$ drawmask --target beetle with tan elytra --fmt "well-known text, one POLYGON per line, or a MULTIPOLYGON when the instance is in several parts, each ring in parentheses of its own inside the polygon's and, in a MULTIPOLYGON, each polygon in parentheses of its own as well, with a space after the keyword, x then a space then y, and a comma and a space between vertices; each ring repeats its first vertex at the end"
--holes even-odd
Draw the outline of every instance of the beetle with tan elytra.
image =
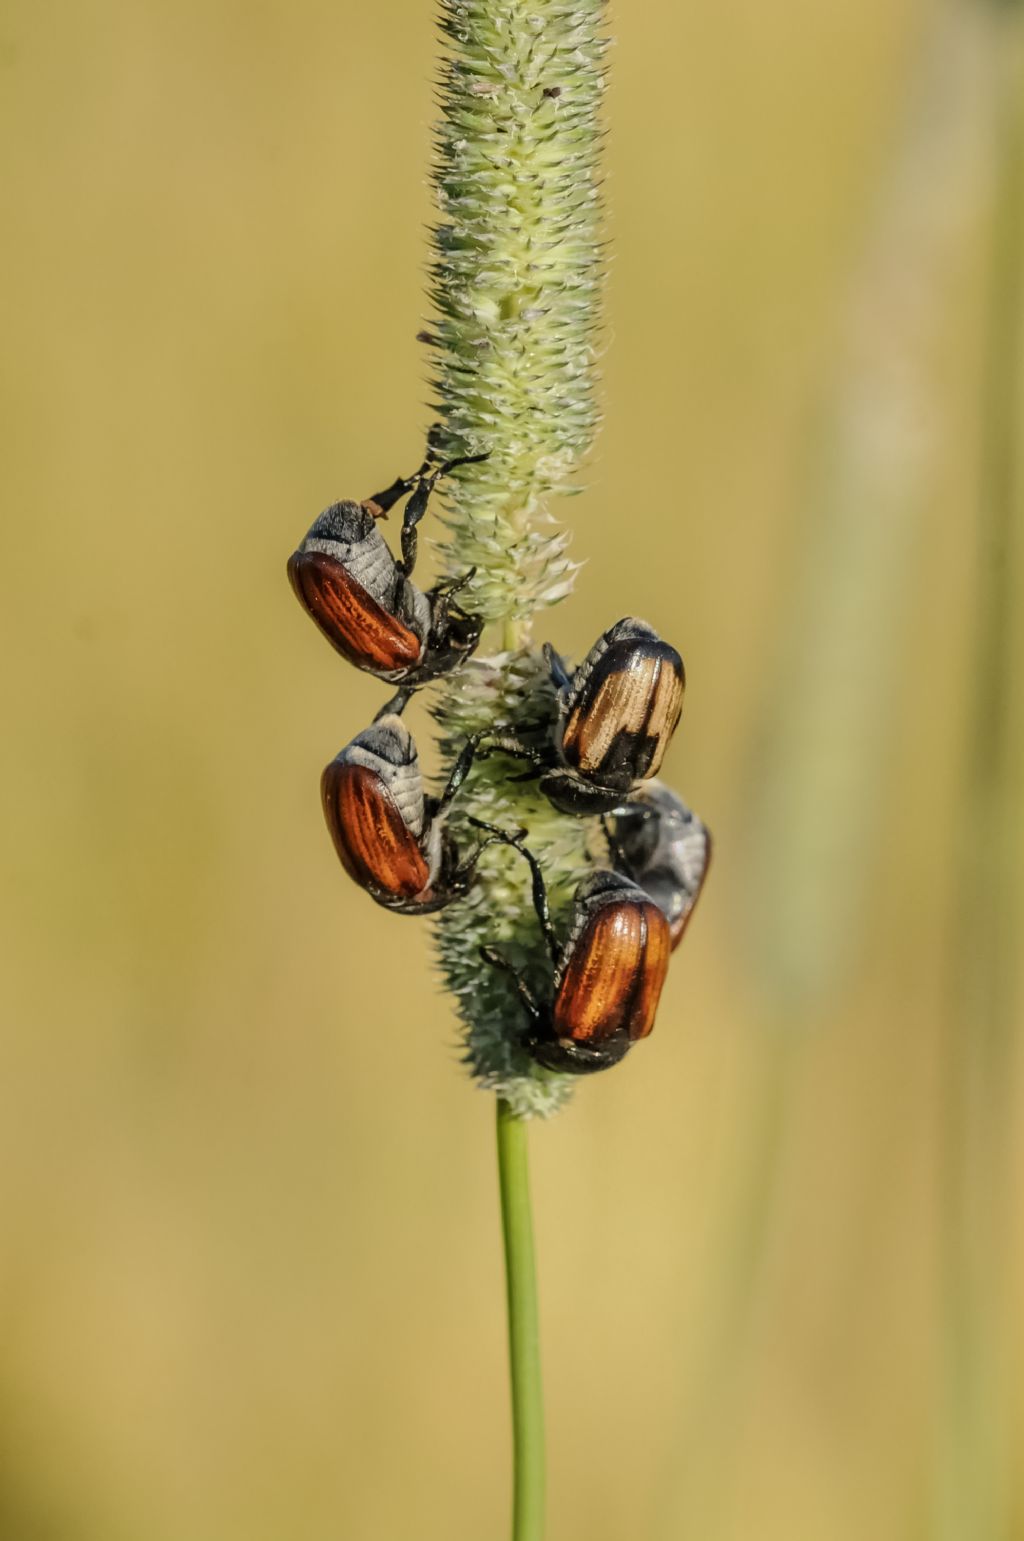
POLYGON ((641 781, 656 775, 680 717, 685 686, 685 672, 681 655, 643 620, 625 617, 604 633, 573 673, 549 643, 543 648, 558 694, 557 716, 551 741, 543 747, 528 746, 519 737, 500 732, 489 737, 484 753, 501 752, 530 762, 541 789, 560 812, 580 816, 609 812, 620 805, 641 781))

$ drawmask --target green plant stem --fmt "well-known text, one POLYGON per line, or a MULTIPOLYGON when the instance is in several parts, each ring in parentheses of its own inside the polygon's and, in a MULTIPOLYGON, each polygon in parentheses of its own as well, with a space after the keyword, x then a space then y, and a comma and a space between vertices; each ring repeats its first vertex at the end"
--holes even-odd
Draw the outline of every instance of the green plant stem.
POLYGON ((497 1144, 506 1276, 514 1457, 512 1541, 541 1541, 544 1532, 545 1460, 537 1287, 528 1170, 526 1121, 514 1114, 505 1100, 497 1099, 497 1144))

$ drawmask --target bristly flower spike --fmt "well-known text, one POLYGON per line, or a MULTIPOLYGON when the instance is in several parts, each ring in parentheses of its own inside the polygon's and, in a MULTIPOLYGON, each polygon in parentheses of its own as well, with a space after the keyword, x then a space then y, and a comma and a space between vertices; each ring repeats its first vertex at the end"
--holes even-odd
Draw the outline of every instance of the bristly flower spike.
MULTIPOLYGON (((548 498, 567 491, 598 425, 595 391, 596 336, 604 262, 598 165, 601 143, 598 115, 604 88, 604 0, 441 0, 442 57, 434 175, 439 215, 433 235, 430 293, 435 311, 424 331, 432 352, 436 452, 445 457, 487 451, 488 460, 456 471, 444 490, 447 539, 440 553, 448 577, 477 569, 462 598, 467 609, 501 628, 498 655, 480 657, 440 688, 434 709, 449 765, 468 733, 550 720, 554 697, 543 658, 531 648, 531 620, 569 594, 575 573, 566 535, 549 513, 548 498)), ((500 847, 483 857, 474 893, 442 914, 437 926, 443 975, 465 1025, 465 1059, 473 1075, 521 1116, 550 1113, 565 1101, 572 1079, 540 1069, 520 1047, 521 1015, 512 989, 479 957, 481 944, 499 944, 542 989, 545 954, 533 920, 525 864, 500 847)), ((587 860, 585 823, 557 814, 529 783, 511 781, 509 763, 491 758, 479 766, 452 816, 453 833, 470 844, 469 816, 529 831, 530 846, 543 866, 556 916, 567 907, 587 860)))

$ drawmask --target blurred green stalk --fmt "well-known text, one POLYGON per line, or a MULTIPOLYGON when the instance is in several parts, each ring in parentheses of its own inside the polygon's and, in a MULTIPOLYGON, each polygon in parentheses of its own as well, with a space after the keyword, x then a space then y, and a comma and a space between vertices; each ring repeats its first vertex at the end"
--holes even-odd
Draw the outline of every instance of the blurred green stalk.
POLYGON ((514 1460, 514 1481, 512 1541, 540 1541, 544 1531, 545 1463, 543 1408, 540 1362, 538 1304, 528 1170, 526 1125, 501 1098, 497 1099, 497 1150, 505 1256, 514 1460))
POLYGON ((1014 1198, 1009 1167, 1014 1035, 1019 980, 1021 812, 1019 633, 1022 494, 1021 459, 1024 298, 1024 16, 1020 6, 1001 3, 992 8, 994 191, 989 318, 982 406, 982 454, 968 750, 960 824, 958 907, 955 940, 960 959, 950 1024, 947 1099, 946 1247, 947 1387, 944 1446, 940 1456, 940 1534, 944 1541, 1005 1541, 1016 1534, 1012 1474, 1015 1405, 1009 1336, 1020 1310, 1012 1289, 1014 1198))
POLYGON ((749 790, 750 830, 746 843, 747 949, 763 1012, 747 1054, 751 1091, 737 1130, 716 1261, 709 1270, 699 1371, 679 1378, 687 1397, 680 1414, 686 1458, 671 1472, 673 1527, 664 1533, 724 1534, 732 1496, 730 1435, 779 1255, 773 1251, 777 1214, 788 1193, 791 1125, 801 1104, 808 1035, 825 1028, 859 970, 880 874, 875 828, 886 792, 901 673, 892 664, 908 647, 908 593, 913 593, 933 506, 939 448, 949 435, 948 410, 935 366, 979 223, 988 86, 988 16, 976 0, 942 0, 923 15, 885 159, 841 298, 829 376, 822 382, 802 499, 796 571, 783 597, 789 617, 767 676, 749 790))

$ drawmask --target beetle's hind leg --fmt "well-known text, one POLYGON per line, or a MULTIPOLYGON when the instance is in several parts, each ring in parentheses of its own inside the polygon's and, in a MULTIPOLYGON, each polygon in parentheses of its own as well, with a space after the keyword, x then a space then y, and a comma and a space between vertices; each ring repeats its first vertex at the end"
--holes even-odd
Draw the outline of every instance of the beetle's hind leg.
MULTIPOLYGON (((508 843, 507 832, 470 817, 470 822, 482 830, 489 831, 487 838, 481 840, 468 858, 451 873, 449 883, 453 890, 458 893, 467 892, 480 859, 487 849, 498 843, 508 843)), ((520 831, 520 836, 525 835, 525 831, 520 831)))
POLYGON ((415 692, 415 687, 407 688, 400 689, 382 705, 373 718, 374 724, 390 715, 401 716, 405 708, 415 692))
POLYGON ((479 950, 480 957, 498 971, 505 973, 511 980, 521 1003, 530 1020, 531 1028, 531 1036, 541 1034, 543 1030, 544 1016, 532 992, 512 963, 498 950, 488 945, 482 945, 479 950))
POLYGON ((561 948, 552 926, 548 897, 542 871, 536 858, 524 843, 525 831, 521 830, 514 832, 503 830, 471 817, 470 822, 476 826, 492 833, 494 837, 513 847, 526 859, 531 871, 533 901, 540 928, 553 963, 557 969, 561 957, 561 948))

